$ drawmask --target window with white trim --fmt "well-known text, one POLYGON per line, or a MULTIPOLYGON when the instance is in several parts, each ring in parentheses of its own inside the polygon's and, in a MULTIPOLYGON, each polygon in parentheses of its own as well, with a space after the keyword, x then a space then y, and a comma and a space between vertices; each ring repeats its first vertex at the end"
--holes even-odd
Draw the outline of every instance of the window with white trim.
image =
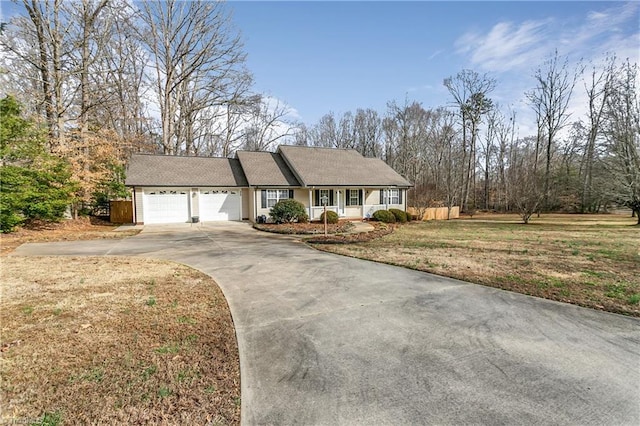
POLYGON ((359 199, 360 194, 360 190, 349 190, 349 196, 348 205, 352 206, 356 206, 360 205, 360 201, 359 199))
POLYGON ((273 207, 278 201, 291 198, 288 196, 290 195, 289 190, 266 190, 266 207, 269 208, 273 207))
POLYGON ((323 198, 326 200, 327 206, 330 206, 332 203, 332 198, 331 190, 326 189, 322 189, 320 190, 316 190, 315 205, 316 206, 323 206, 322 202, 323 198))
POLYGON ((388 200, 389 200, 388 204, 400 204, 400 202, 399 189, 390 189, 388 195, 388 200))
POLYGON ((402 204, 402 196, 399 189, 388 189, 386 190, 380 190, 380 204, 402 204))

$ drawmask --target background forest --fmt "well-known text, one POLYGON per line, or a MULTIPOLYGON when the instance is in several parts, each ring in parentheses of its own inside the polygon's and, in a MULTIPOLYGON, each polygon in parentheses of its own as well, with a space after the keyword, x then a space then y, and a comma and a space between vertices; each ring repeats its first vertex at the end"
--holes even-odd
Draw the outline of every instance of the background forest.
POLYGON ((25 14, 2 24, 0 39, 2 66, 0 70, 2 193, 2 230, 8 230, 28 218, 57 218, 69 204, 74 215, 105 200, 128 197, 123 183, 127 158, 134 152, 205 156, 233 156, 237 150, 275 150, 280 143, 354 149, 366 156, 379 157, 415 184, 408 203, 416 207, 460 205, 467 214, 479 209, 519 213, 525 222, 537 211, 602 212, 620 204, 640 213, 640 101, 638 97, 638 63, 611 55, 596 63, 570 64, 566 57, 550 51, 546 62, 532 66, 531 89, 524 94, 536 120, 537 134, 520 137, 517 116, 510 108, 492 101, 492 93, 499 83, 493 76, 466 69, 442 79, 450 95, 450 104, 427 109, 412 99, 390 100, 383 112, 364 107, 338 114, 329 112, 314 124, 292 121, 287 106, 253 90, 253 77, 247 66, 242 40, 224 3, 203 1, 132 2, 121 0, 22 0, 25 14), (571 115, 567 105, 575 95, 586 101, 584 117, 571 115))

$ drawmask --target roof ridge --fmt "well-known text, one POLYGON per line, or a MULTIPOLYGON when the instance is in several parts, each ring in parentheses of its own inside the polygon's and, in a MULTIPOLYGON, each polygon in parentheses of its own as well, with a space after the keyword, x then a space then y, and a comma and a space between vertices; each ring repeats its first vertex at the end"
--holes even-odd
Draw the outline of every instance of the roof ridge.
POLYGON ((356 149, 352 148, 331 147, 315 146, 290 145, 279 145, 278 149, 282 148, 283 147, 288 147, 304 149, 312 149, 331 150, 335 151, 338 150, 349 151, 353 151, 361 155, 356 149))
POLYGON ((211 156, 188 155, 177 155, 163 154, 141 153, 132 153, 131 156, 140 156, 157 157, 180 158, 192 158, 215 159, 224 159, 233 160, 233 157, 211 156))

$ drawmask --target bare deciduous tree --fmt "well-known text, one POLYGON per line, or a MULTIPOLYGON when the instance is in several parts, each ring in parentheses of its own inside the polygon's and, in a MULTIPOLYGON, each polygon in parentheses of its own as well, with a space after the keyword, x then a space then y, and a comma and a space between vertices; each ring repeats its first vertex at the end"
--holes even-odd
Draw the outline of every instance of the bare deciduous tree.
POLYGON ((584 150, 583 163, 581 204, 580 208, 582 212, 591 211, 596 211, 598 206, 594 202, 594 190, 593 186, 594 176, 594 165, 596 162, 596 145, 598 137, 601 135, 603 123, 605 116, 605 108, 612 90, 615 66, 615 57, 609 57, 603 68, 598 69, 594 66, 589 76, 589 79, 585 81, 585 88, 588 98, 588 111, 587 115, 588 123, 588 134, 586 140, 586 145, 584 150))
POLYGON ((24 61, 37 69, 39 74, 38 86, 41 92, 41 101, 49 130, 49 140, 50 148, 54 151, 64 146, 66 114, 72 103, 75 93, 69 93, 65 84, 70 73, 69 65, 73 63, 70 55, 74 48, 64 42, 67 38, 68 20, 61 0, 23 0, 23 4, 28 14, 29 19, 16 19, 16 24, 22 27, 23 32, 29 37, 35 40, 37 47, 35 51, 24 51, 24 61))
POLYGON ((154 71, 154 86, 159 104, 162 126, 162 146, 165 154, 179 154, 185 144, 193 146, 193 127, 200 112, 208 108, 226 104, 237 91, 238 75, 247 72, 244 67, 245 57, 239 35, 233 31, 223 3, 198 0, 187 2, 168 0, 164 1, 148 1, 141 4, 144 30, 139 32, 140 41, 147 46, 154 71))
POLYGON ((250 117, 247 126, 243 139, 244 140, 243 147, 245 150, 258 151, 271 151, 275 150, 275 144, 280 140, 293 135, 295 130, 295 126, 288 117, 291 112, 290 108, 278 100, 271 98, 264 98, 255 108, 250 117))
POLYGON ((630 208, 636 215, 640 226, 640 100, 638 96, 638 65, 627 61, 617 70, 612 90, 607 102, 606 115, 606 149, 608 156, 605 161, 606 168, 610 175, 612 192, 618 202, 630 208))
POLYGON ((369 157, 380 157, 382 153, 381 143, 382 131, 382 123, 381 119, 376 111, 368 108, 366 109, 357 109, 354 120, 355 142, 355 149, 364 156, 369 157))
POLYGON ((578 77, 582 69, 580 65, 572 72, 569 68, 568 57, 561 62, 557 50, 552 57, 540 68, 535 71, 536 87, 525 94, 536 116, 537 126, 537 134, 533 167, 537 173, 538 167, 538 157, 543 148, 545 156, 544 184, 543 188, 545 201, 544 205, 548 205, 552 161, 554 146, 558 132, 567 125, 570 116, 568 110, 569 103, 578 77))
POLYGON ((508 173, 509 185, 509 198, 511 203, 522 219, 524 224, 528 224, 531 217, 539 208, 544 199, 544 193, 541 189, 542 185, 540 172, 534 166, 537 161, 537 155, 535 148, 535 141, 530 138, 525 138, 517 145, 513 145, 510 155, 510 165, 508 173))
POLYGON ((443 83, 454 99, 454 103, 458 109, 462 130, 462 137, 463 159, 460 171, 460 184, 462 188, 462 211, 468 210, 468 201, 471 193, 474 198, 473 202, 475 207, 476 145, 477 143, 478 127, 483 115, 491 109, 492 103, 488 96, 494 89, 496 83, 495 79, 486 75, 481 75, 472 70, 463 70, 453 77, 446 78, 443 83))

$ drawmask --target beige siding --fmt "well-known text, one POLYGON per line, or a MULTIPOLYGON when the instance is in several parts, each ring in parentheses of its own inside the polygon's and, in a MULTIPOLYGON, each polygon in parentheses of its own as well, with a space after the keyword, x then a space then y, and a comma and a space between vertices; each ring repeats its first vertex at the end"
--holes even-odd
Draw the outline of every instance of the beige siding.
MULTIPOLYGON (((262 215, 269 217, 270 208, 261 208, 261 189, 249 189, 249 209, 250 213, 249 220, 255 221, 256 217, 262 215), (257 213, 254 215, 254 200, 256 201, 257 213)), ((371 210, 368 214, 372 214, 375 209, 370 209, 374 206, 379 206, 380 190, 376 189, 364 189, 364 202, 367 207, 367 211, 371 210)), ((294 199, 303 204, 308 211, 309 209, 309 189, 306 188, 294 189, 294 199)), ((345 206, 345 214, 344 219, 363 219, 362 206, 345 206)), ((404 210, 406 197, 406 190, 402 190, 403 204, 390 204, 387 208, 396 208, 404 210)), ((346 194, 345 188, 339 188, 346 194)), ((348 189, 361 189, 356 187, 352 187, 348 189)), ((312 198, 314 197, 313 190, 311 190, 312 198)), ((284 188, 273 188, 276 189, 286 189, 284 188)))
POLYGON ((375 205, 379 204, 380 196, 380 190, 374 189, 375 190, 367 189, 364 191, 366 192, 365 203, 367 205, 375 205))
POLYGON ((345 218, 349 218, 349 219, 353 218, 362 219, 362 209, 361 207, 351 206, 347 206, 349 207, 345 207, 345 218))
POLYGON ((242 204, 242 208, 241 219, 244 220, 250 219, 252 216, 252 194, 253 190, 248 188, 244 188, 241 190, 242 204))
MULTIPOLYGON (((251 197, 252 203, 255 195, 255 199, 257 210, 255 217, 250 217, 250 221, 255 221, 256 217, 263 215, 269 218, 270 208, 261 208, 261 193, 262 189, 251 189, 254 193, 251 197)), ((294 189, 294 199, 298 201, 304 205, 308 210, 309 202, 309 194, 308 189, 294 189)), ((275 189, 288 189, 286 188, 272 188, 275 189)), ((251 210, 253 212, 253 205, 251 210)))
POLYGON ((309 190, 307 189, 295 189, 294 192, 294 199, 298 201, 304 205, 306 209, 307 208, 309 207, 309 190))

